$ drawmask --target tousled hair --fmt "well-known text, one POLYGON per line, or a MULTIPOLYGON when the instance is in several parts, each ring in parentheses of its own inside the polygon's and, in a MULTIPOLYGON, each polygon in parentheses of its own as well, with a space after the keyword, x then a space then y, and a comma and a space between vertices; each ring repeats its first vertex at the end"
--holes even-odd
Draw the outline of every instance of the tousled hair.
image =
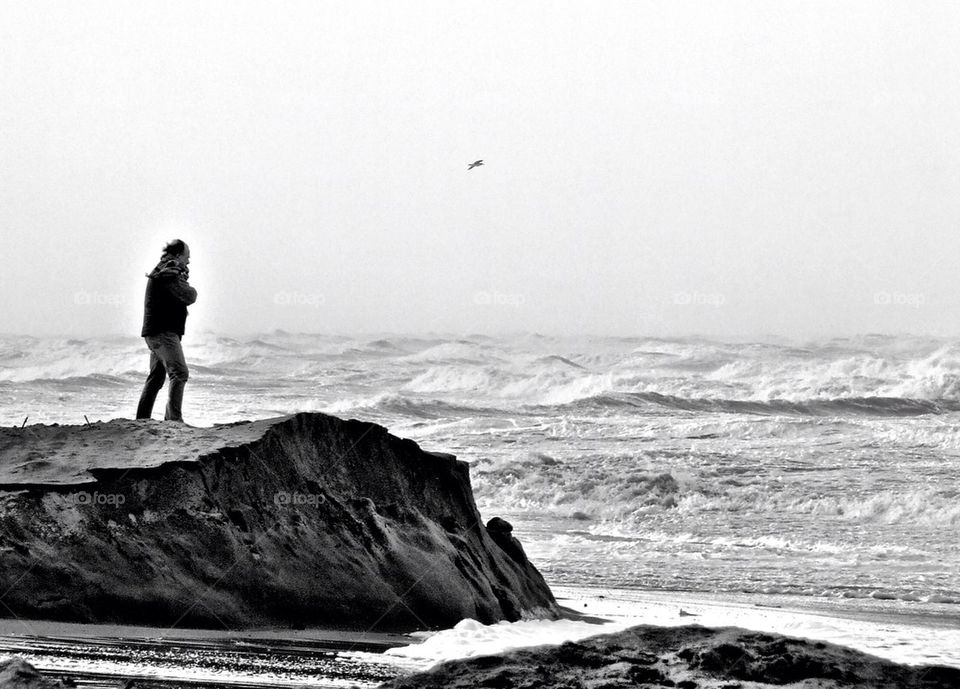
POLYGON ((183 240, 175 239, 168 243, 164 248, 163 253, 166 255, 179 256, 185 252, 187 245, 183 240))

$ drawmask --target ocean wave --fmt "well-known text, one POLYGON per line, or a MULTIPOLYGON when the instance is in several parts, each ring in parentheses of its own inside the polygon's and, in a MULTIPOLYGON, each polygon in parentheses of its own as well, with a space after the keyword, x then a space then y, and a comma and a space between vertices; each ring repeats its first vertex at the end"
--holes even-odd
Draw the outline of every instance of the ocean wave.
POLYGON ((651 530, 651 519, 710 521, 743 519, 742 515, 752 514, 771 524, 816 518, 836 525, 859 524, 877 527, 902 527, 955 530, 960 524, 960 490, 950 486, 920 487, 906 483, 899 488, 873 491, 863 490, 853 494, 841 488, 833 490, 815 484, 772 489, 766 481, 737 480, 740 476, 724 478, 677 466, 665 456, 615 456, 560 460, 541 452, 482 459, 474 464, 474 484, 478 502, 491 509, 515 508, 605 524, 607 535, 631 536, 651 530))
POLYGON ((433 343, 424 349, 404 355, 401 359, 408 364, 439 363, 450 365, 465 365, 497 363, 502 365, 508 362, 503 356, 501 351, 488 343, 478 343, 467 340, 454 340, 433 343))
POLYGON ((528 341, 520 344, 535 344, 539 349, 520 348, 517 342, 446 341, 395 359, 395 365, 409 366, 409 391, 456 397, 461 394, 484 397, 487 404, 500 400, 512 405, 532 406, 595 405, 635 405, 637 400, 690 411, 728 411, 757 414, 831 415, 844 413, 901 416, 949 412, 960 409, 960 346, 950 345, 879 340, 890 351, 868 351, 850 344, 846 351, 833 344, 821 351, 812 345, 804 348, 764 344, 734 346, 698 341, 663 341, 655 350, 646 345, 626 351, 612 347, 610 339, 585 342, 528 341))
MULTIPOLYGON (((639 531, 629 522, 609 520, 585 523, 585 530, 574 537, 567 537, 570 546, 587 547, 590 542, 615 545, 627 557, 631 557, 630 548, 642 549, 647 552, 678 554, 685 552, 694 552, 711 557, 732 554, 736 551, 755 551, 759 559, 763 554, 784 555, 812 555, 824 560, 838 557, 849 558, 852 554, 848 544, 793 534, 789 535, 773 534, 748 534, 709 536, 690 531, 670 532, 649 528, 639 531)), ((925 550, 893 543, 883 543, 870 546, 862 546, 857 553, 857 557, 872 560, 884 560, 897 559, 907 561, 925 558, 930 554, 925 550)))
MULTIPOLYGON (((74 381, 89 376, 92 383, 97 383, 98 377, 124 377, 147 374, 148 354, 141 340, 139 349, 131 346, 108 348, 89 343, 84 345, 70 346, 63 342, 61 346, 47 348, 41 352, 34 351, 27 354, 14 367, 7 363, 0 365, 0 382, 23 383, 48 383, 67 380, 74 381)), ((9 362, 14 357, 10 356, 5 361, 9 362)))
POLYGON ((28 385, 48 387, 52 389, 76 389, 106 387, 129 387, 134 377, 141 378, 141 374, 134 372, 130 372, 123 376, 98 373, 80 376, 71 376, 52 379, 38 379, 20 382, 21 385, 28 385))
POLYGON ((616 409, 661 407, 685 411, 769 415, 829 416, 845 414, 880 416, 914 416, 928 414, 939 414, 960 411, 960 401, 948 399, 920 399, 877 397, 859 397, 831 399, 815 399, 799 401, 779 400, 752 400, 697 398, 687 398, 652 392, 637 392, 594 395, 561 405, 581 409, 616 409))
POLYGON ((506 374, 494 368, 489 369, 477 367, 466 368, 446 365, 431 367, 404 385, 405 390, 415 393, 442 393, 473 392, 488 393, 493 389, 502 385, 506 374))
POLYGON ((453 416, 484 416, 491 415, 498 416, 502 414, 502 410, 451 403, 443 400, 413 398, 397 393, 378 393, 373 395, 345 398, 327 402, 315 400, 308 402, 305 408, 335 415, 362 411, 399 416, 426 419, 438 419, 453 416))
POLYGON ((479 503, 492 506, 510 505, 515 508, 545 510, 557 515, 586 519, 642 519, 646 513, 674 509, 685 491, 692 488, 687 478, 651 468, 625 467, 580 466, 575 462, 561 462, 542 452, 518 457, 507 457, 477 463, 474 468, 474 485, 479 503))
POLYGON ((834 517, 842 520, 890 525, 910 524, 954 529, 960 525, 960 496, 957 489, 943 488, 884 491, 869 496, 818 496, 800 497, 781 502, 783 508, 796 513, 834 517))
MULTIPOLYGON (((191 334, 183 342, 189 361, 222 376, 324 379, 327 369, 371 369, 371 377, 399 387, 458 403, 482 397, 486 406, 502 400, 513 406, 639 406, 637 402, 694 411, 740 411, 746 413, 832 414, 837 413, 907 415, 954 411, 960 401, 960 345, 936 340, 875 338, 832 341, 802 347, 761 343, 736 345, 693 338, 681 339, 554 338, 530 337, 491 339, 392 336, 374 339, 276 333, 246 338, 230 338, 208 333, 191 334)), ((45 380, 99 374, 124 376, 134 371, 146 372, 146 351, 140 338, 61 339, 0 336, 0 381, 45 380)))
POLYGON ((696 514, 707 512, 742 512, 776 514, 782 518, 788 515, 803 515, 836 521, 884 526, 919 526, 933 528, 955 528, 960 525, 960 501, 956 489, 925 488, 913 489, 905 487, 901 489, 885 490, 857 495, 823 495, 815 493, 774 492, 753 488, 735 489, 716 491, 694 489, 685 492, 678 500, 677 507, 681 513, 696 514))

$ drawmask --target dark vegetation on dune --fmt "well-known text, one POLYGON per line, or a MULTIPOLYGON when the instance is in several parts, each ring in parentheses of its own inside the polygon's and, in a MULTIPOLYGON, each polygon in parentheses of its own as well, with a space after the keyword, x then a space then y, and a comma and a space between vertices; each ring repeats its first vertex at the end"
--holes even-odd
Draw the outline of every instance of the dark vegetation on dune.
POLYGON ((312 413, 271 420, 173 431, 159 422, 118 420, 89 426, 30 426, 25 429, 0 429, 0 587, 6 614, 26 618, 87 622, 238 628, 268 625, 393 630, 451 626, 468 617, 487 623, 530 615, 554 617, 559 612, 551 592, 502 519, 484 527, 474 501, 467 464, 449 455, 425 452, 416 443, 393 436, 378 425, 312 413), (144 433, 166 433, 162 458, 151 463, 141 456, 152 448, 144 433), (81 460, 93 464, 66 482, 53 480, 81 460), (94 446, 107 456, 73 457, 94 446))
POLYGON ((66 685, 62 681, 44 676, 29 663, 18 657, 13 657, 5 660, 0 660, 0 689, 65 689, 66 685))
POLYGON ((465 689, 484 686, 496 689, 619 689, 629 687, 695 689, 752 689, 783 686, 830 689, 843 687, 865 689, 957 689, 960 685, 960 669, 937 666, 919 667, 905 666, 832 644, 746 631, 738 628, 711 629, 697 626, 670 628, 641 625, 616 634, 593 637, 582 642, 518 650, 500 655, 477 657, 443 663, 426 672, 406 676, 380 686, 384 689, 465 689))

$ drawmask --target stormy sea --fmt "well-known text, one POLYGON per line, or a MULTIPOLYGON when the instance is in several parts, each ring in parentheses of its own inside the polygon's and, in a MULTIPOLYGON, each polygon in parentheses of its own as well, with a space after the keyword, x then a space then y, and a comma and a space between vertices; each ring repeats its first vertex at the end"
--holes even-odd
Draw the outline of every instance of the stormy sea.
MULTIPOLYGON (((803 342, 724 342, 698 338, 512 336, 330 336, 281 332, 233 339, 209 333, 188 334, 183 344, 191 372, 183 413, 188 424, 203 425, 313 411, 374 421, 430 450, 449 452, 470 463, 473 487, 481 514, 505 516, 561 601, 602 615, 676 614, 676 601, 708 618, 721 607, 743 624, 762 624, 755 611, 807 610, 809 626, 768 615, 771 626, 820 629, 829 637, 899 661, 960 665, 960 548, 960 343, 927 337, 869 336, 803 342)), ((139 338, 74 339, 4 336, 0 338, 0 424, 77 423, 132 416, 147 367, 147 349, 139 338)), ((472 635, 461 628, 456 644, 472 635)))

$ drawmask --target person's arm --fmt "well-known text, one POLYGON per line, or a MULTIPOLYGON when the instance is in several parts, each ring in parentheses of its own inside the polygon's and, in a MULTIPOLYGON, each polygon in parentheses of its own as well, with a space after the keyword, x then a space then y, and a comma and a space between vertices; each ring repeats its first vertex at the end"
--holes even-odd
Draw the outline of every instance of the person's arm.
POLYGON ((193 304, 197 299, 197 293, 196 289, 190 286, 186 278, 181 275, 178 275, 166 281, 166 285, 170 292, 173 296, 187 305, 193 304))

